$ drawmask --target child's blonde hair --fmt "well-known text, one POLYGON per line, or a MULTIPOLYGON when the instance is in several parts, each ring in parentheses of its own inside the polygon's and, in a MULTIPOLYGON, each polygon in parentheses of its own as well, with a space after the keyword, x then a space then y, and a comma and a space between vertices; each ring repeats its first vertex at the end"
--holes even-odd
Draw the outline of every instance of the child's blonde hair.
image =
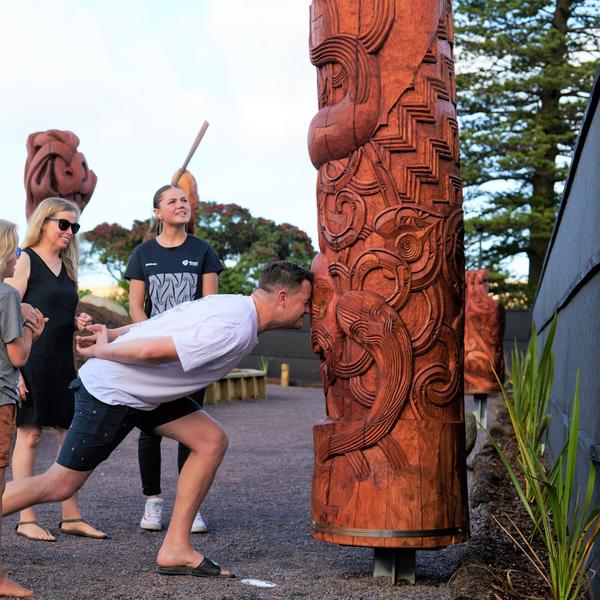
POLYGON ((0 279, 6 268, 8 261, 15 256, 18 243, 17 227, 14 223, 0 218, 0 279))
MULTIPOLYGON (((36 246, 42 238, 43 234, 43 226, 47 219, 62 211, 67 211, 74 212, 78 220, 80 213, 79 208, 72 202, 62 198, 52 197, 44 200, 39 204, 29 219, 28 228, 22 248, 32 247, 36 246)), ((68 246, 59 253, 70 279, 77 284, 77 273, 79 258, 79 248, 76 236, 73 236, 68 246)))

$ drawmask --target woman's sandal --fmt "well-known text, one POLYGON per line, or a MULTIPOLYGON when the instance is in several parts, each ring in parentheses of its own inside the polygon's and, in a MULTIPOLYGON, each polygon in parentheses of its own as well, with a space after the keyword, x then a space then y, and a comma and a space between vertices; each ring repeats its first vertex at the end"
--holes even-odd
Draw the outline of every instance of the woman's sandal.
POLYGON ((109 536, 105 533, 98 535, 88 533, 86 530, 77 528, 73 529, 67 529, 63 528, 63 524, 68 523, 84 523, 92 527, 93 527, 86 519, 82 518, 78 518, 74 519, 64 519, 60 522, 59 527, 62 533, 66 534, 71 535, 96 539, 105 539, 109 536))
POLYGON ((20 521, 15 527, 16 534, 29 540, 35 541, 50 542, 56 542, 56 539, 48 529, 44 527, 36 520, 32 520, 28 521, 20 521), (33 536, 19 531, 19 527, 22 525, 34 525, 52 537, 50 538, 42 538, 33 536))

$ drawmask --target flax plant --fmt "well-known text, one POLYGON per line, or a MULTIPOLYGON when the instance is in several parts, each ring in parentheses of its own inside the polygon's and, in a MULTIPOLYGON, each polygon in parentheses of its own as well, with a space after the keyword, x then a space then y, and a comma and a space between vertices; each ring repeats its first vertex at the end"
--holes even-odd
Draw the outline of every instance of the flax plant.
POLYGON ((259 369, 262 373, 266 374, 268 370, 269 363, 271 362, 272 358, 271 356, 267 356, 261 355, 259 358, 259 369))
MULTIPOLYGON (((525 410, 509 397, 503 387, 502 391, 513 427, 519 450, 519 458, 515 467, 496 442, 490 437, 500 456, 520 500, 532 522, 534 534, 540 534, 547 557, 547 562, 536 552, 531 541, 509 516, 510 529, 497 521, 500 526, 525 554, 552 591, 553 600, 575 600, 585 586, 591 553, 597 537, 600 533, 600 506, 591 506, 596 474, 591 462, 584 496, 576 485, 576 459, 579 437, 580 401, 579 372, 578 372, 572 406, 571 418, 566 442, 552 467, 547 466, 542 454, 544 436, 540 436, 529 428, 531 424, 525 416, 536 422, 547 431, 550 418, 536 407, 525 410)), ((553 362, 551 355, 551 344, 546 343, 538 368, 534 368, 533 359, 537 357, 537 335, 520 365, 528 372, 525 378, 520 371, 518 385, 539 400, 547 403, 547 382, 552 380, 553 362), (542 378, 540 382, 531 381, 534 377, 542 378)), ((549 337, 554 335, 557 323, 554 319, 549 337)))
POLYGON ((524 435, 539 455, 543 454, 544 446, 550 419, 548 412, 548 406, 554 373, 554 359, 552 348, 557 326, 557 320, 556 315, 552 321, 545 344, 540 358, 538 355, 538 339, 535 323, 533 323, 531 336, 526 353, 521 353, 516 346, 512 353, 511 360, 512 404, 515 416, 523 430, 524 435))

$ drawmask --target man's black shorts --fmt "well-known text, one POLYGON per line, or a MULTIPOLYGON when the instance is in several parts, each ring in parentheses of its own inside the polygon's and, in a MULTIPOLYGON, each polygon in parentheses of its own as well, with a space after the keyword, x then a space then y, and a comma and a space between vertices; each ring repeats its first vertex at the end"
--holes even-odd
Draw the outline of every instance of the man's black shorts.
POLYGON ((159 426, 200 410, 199 406, 189 397, 181 398, 161 405, 149 412, 121 405, 109 405, 98 400, 87 391, 80 380, 76 378, 69 387, 74 390, 75 400, 74 416, 61 448, 57 461, 59 465, 77 471, 89 471, 94 469, 109 456, 135 426, 146 432, 151 432, 159 426))

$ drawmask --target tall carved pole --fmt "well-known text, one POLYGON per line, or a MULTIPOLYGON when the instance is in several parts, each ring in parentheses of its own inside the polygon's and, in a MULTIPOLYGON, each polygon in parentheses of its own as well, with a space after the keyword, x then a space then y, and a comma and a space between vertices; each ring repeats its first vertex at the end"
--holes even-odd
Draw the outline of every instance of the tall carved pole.
POLYGON ((308 135, 309 155, 318 172, 317 195, 320 252, 312 265, 315 278, 312 311, 312 343, 322 358, 321 369, 328 418, 314 427, 315 456, 312 503, 313 537, 326 542, 380 548, 436 548, 468 539, 468 514, 464 443, 463 385, 463 288, 464 284, 463 223, 453 62, 451 1, 440 0, 313 0, 310 12, 310 57, 318 72, 319 111, 312 121, 308 135))

